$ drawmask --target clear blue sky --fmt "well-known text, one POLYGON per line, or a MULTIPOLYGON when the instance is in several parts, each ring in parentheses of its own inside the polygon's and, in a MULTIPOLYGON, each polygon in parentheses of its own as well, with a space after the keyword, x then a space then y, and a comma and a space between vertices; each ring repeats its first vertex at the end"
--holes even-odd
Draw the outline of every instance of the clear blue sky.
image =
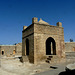
POLYGON ((51 24, 52 25, 56 25, 57 22, 62 22, 64 29, 64 35, 65 41, 69 41, 70 38, 74 40, 75 42, 75 0, 0 0, 0 44, 12 44, 22 42, 22 30, 24 25, 28 26, 29 25, 32 23, 32 18, 34 17, 38 17, 39 19, 41 18, 45 21, 51 24))

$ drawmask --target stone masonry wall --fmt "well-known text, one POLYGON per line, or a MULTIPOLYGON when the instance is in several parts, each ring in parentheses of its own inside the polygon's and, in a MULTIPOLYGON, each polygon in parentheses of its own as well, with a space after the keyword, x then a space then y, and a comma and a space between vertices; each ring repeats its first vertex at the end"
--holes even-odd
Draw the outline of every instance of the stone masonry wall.
POLYGON ((34 25, 33 24, 31 25, 24 30, 22 32, 22 39, 25 38, 26 38, 31 35, 33 34, 34 30, 34 25))
POLYGON ((74 52, 75 46, 75 42, 66 42, 65 45, 65 52, 74 52))
POLYGON ((18 43, 17 45, 16 43, 16 49, 15 47, 16 53, 16 55, 18 55, 22 56, 22 43, 18 43))
POLYGON ((65 45, 65 50, 66 60, 69 64, 70 61, 70 63, 74 63, 75 62, 74 58, 75 60, 75 42, 66 42, 65 45))
POLYGON ((22 56, 22 43, 19 43, 15 45, 0 45, 0 53, 2 56, 2 51, 4 51, 4 54, 3 55, 7 56, 18 55, 22 56), (15 50, 15 55, 14 53, 15 50))
POLYGON ((56 44, 56 53, 60 58, 61 54, 63 56, 65 56, 64 51, 63 53, 64 49, 64 35, 63 28, 61 27, 59 27, 48 25, 49 26, 40 24, 35 24, 34 27, 34 47, 35 53, 34 51, 35 55, 34 53, 35 57, 34 55, 35 59, 35 61, 39 61, 43 59, 44 56, 46 56, 46 40, 50 37, 51 37, 55 40, 56 44))
POLYGON ((13 45, 9 46, 11 45, 7 46, 3 45, 5 46, 0 46, 1 48, 1 54, 2 56, 2 51, 4 51, 4 55, 8 56, 13 55, 13 50, 15 50, 15 45, 11 46, 13 45))
POLYGON ((34 63, 34 32, 33 34, 34 30, 34 25, 33 24, 29 26, 29 27, 22 31, 22 57, 24 58, 26 55, 26 39, 30 40, 29 41, 29 57, 28 55, 29 62, 34 63))

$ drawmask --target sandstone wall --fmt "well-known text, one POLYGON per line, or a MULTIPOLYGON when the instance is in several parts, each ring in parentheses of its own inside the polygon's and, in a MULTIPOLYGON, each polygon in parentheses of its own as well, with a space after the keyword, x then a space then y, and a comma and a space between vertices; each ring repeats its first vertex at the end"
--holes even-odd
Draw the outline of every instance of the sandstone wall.
POLYGON ((22 32, 22 39, 25 38, 26 38, 31 35, 33 34, 34 30, 34 25, 32 24, 24 30, 22 32))
POLYGON ((1 45, 0 48, 0 54, 2 55, 2 51, 5 53, 3 55, 8 56, 8 57, 14 55, 18 55, 22 56, 22 43, 18 43, 20 44, 12 45, 1 45))
POLYGON ((18 55, 22 56, 22 43, 18 43, 17 45, 16 43, 16 49, 15 47, 16 53, 16 55, 18 55))
POLYGON ((65 52, 75 52, 75 42, 66 42, 65 45, 65 52))
POLYGON ((75 60, 75 42, 66 42, 65 45, 65 51, 66 59, 67 63, 74 63, 75 62, 74 58, 75 60))
POLYGON ((4 55, 8 56, 13 55, 13 50, 15 50, 15 45, 10 45, 4 46, 6 45, 2 46, 4 45, 0 46, 1 48, 1 54, 2 56, 2 51, 4 51, 4 55))
POLYGON ((56 54, 60 57, 61 56, 65 56, 65 53, 64 46, 65 48, 64 43, 64 35, 63 28, 61 27, 53 26, 49 25, 35 24, 34 25, 34 52, 35 50, 34 54, 36 56, 34 56, 35 58, 35 62, 38 61, 42 60, 45 55, 46 57, 46 40, 50 37, 51 37, 55 40, 56 44, 56 54))
POLYGON ((26 56, 26 39, 30 40, 29 41, 29 55, 28 56, 29 62, 34 63, 34 32, 33 34, 34 30, 34 25, 33 24, 31 25, 24 30, 22 32, 22 55, 23 57, 26 56))

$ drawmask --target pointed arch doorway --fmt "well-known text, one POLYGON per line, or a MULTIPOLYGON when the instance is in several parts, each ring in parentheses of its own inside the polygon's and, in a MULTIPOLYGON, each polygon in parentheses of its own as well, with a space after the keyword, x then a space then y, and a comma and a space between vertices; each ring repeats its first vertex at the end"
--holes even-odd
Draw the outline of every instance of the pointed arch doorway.
POLYGON ((46 55, 56 55, 56 45, 55 40, 51 37, 49 37, 46 41, 46 55))

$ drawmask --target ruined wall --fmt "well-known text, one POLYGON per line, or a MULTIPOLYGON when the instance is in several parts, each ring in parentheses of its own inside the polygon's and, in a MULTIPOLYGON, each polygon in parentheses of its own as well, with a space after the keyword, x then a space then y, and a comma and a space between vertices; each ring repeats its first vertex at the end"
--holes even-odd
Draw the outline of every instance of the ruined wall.
POLYGON ((2 55, 2 51, 5 53, 3 55, 4 55, 8 56, 13 55, 13 50, 15 50, 15 45, 2 45, 1 47, 0 45, 1 49, 1 55, 2 55))

